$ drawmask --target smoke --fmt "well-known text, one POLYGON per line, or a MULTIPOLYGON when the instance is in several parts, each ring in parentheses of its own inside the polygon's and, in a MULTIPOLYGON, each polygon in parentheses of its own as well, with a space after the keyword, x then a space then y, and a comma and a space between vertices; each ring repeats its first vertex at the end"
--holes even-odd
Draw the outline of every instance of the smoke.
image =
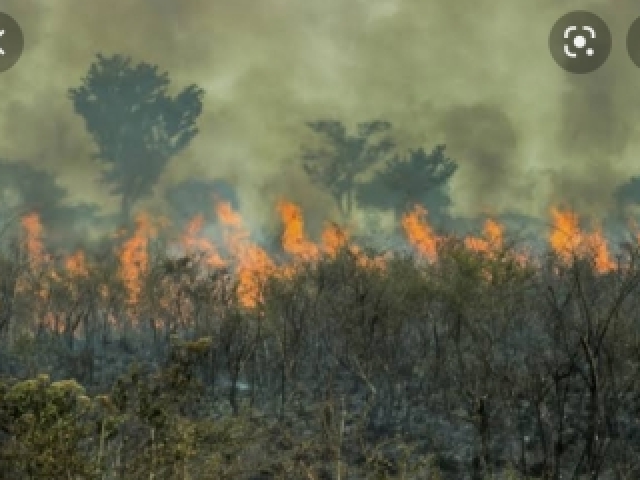
POLYGON ((459 158, 470 167, 472 178, 467 177, 464 183, 458 183, 458 191, 464 191, 468 199, 475 201, 477 207, 492 210, 492 205, 503 197, 505 193, 500 189, 507 187, 512 193, 522 181, 517 163, 513 160, 517 158, 518 136, 511 121, 503 111, 491 105, 479 105, 453 107, 442 115, 442 130, 445 136, 445 143, 453 146, 451 154, 453 158, 459 158))
POLYGON ((18 159, 56 174, 60 184, 71 191, 71 202, 92 201, 112 212, 118 204, 97 181, 98 166, 89 159, 94 146, 66 96, 67 88, 79 85, 96 53, 131 55, 135 61, 153 62, 169 72, 176 91, 193 82, 206 89, 205 110, 199 122, 201 132, 187 151, 173 161, 163 176, 151 204, 161 204, 163 191, 188 177, 223 178, 234 185, 250 220, 273 215, 273 201, 284 195, 319 216, 332 214, 331 200, 308 182, 297 161, 302 143, 311 140, 304 122, 327 117, 344 121, 349 126, 378 117, 392 121, 401 148, 430 148, 443 141, 460 168, 454 179, 452 195, 456 213, 467 215, 510 210, 545 217, 551 203, 566 203, 586 214, 603 215, 612 205, 612 191, 640 169, 634 165, 638 142, 635 130, 640 110, 640 93, 635 86, 638 72, 625 51, 626 30, 640 11, 640 5, 630 0, 603 0, 596 2, 542 0, 535 2, 457 0, 325 0, 321 2, 292 0, 121 0, 117 2, 79 2, 75 0, 4 0, 2 10, 14 17, 23 28, 26 42, 23 57, 11 70, 0 75, 2 91, 0 157, 18 159), (546 46, 549 32, 557 18, 573 9, 592 9, 608 23, 615 41, 612 55, 600 71, 573 77, 556 66, 546 46))

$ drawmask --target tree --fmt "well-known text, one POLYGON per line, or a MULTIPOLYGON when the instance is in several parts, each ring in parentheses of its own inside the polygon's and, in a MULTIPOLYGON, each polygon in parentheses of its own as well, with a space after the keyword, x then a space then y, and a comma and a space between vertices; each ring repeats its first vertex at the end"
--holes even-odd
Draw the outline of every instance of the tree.
POLYGON ((325 120, 307 123, 308 127, 316 133, 324 135, 331 149, 308 149, 303 153, 304 169, 314 183, 327 189, 334 199, 343 217, 348 218, 353 208, 357 177, 388 154, 395 146, 394 142, 384 134, 390 130, 391 123, 383 121, 374 121, 357 124, 357 135, 348 135, 344 125, 338 121, 325 120))
POLYGON ((447 189, 449 181, 457 170, 458 165, 445 155, 445 145, 438 145, 429 154, 422 148, 415 150, 410 150, 406 158, 396 155, 388 161, 384 169, 376 172, 371 180, 358 186, 357 197, 359 204, 375 208, 386 209, 393 209, 398 216, 415 204, 422 204, 428 208, 430 215, 437 218, 444 215, 451 202, 447 189))
POLYGON ((54 177, 49 173, 35 168, 23 162, 15 162, 0 160, 0 203, 2 207, 2 214, 7 215, 27 213, 31 211, 36 211, 42 216, 49 216, 51 212, 59 209, 67 196, 67 191, 58 185, 54 177))
POLYGON ((201 214, 208 220, 211 221, 215 218, 214 211, 214 204, 218 201, 228 201, 236 211, 239 207, 239 201, 234 187, 226 181, 222 179, 205 180, 195 179, 189 179, 175 185, 168 189, 165 195, 170 209, 172 218, 179 221, 190 219, 196 215, 201 214))
POLYGON ((168 72, 160 73, 157 66, 144 63, 133 66, 130 58, 118 55, 108 58, 98 54, 80 87, 68 89, 76 113, 83 117, 87 129, 93 138, 98 148, 95 158, 103 163, 102 181, 110 187, 111 193, 121 196, 121 214, 123 222, 128 220, 133 206, 137 200, 149 194, 170 159, 187 147, 198 132, 195 123, 202 111, 202 98, 205 92, 196 85, 189 85, 173 98, 167 92, 170 82, 168 72))
POLYGON ((20 216, 33 212, 38 214, 43 223, 54 228, 48 231, 47 237, 50 243, 58 241, 62 244, 68 244, 71 239, 75 240, 98 221, 99 206, 95 204, 84 204, 68 205, 68 191, 57 183, 55 177, 48 172, 37 169, 22 161, 18 162, 0 160, 0 231, 20 216))
POLYGON ((618 186, 615 191, 614 196, 620 206, 636 205, 640 204, 640 176, 632 176, 627 182, 618 186))

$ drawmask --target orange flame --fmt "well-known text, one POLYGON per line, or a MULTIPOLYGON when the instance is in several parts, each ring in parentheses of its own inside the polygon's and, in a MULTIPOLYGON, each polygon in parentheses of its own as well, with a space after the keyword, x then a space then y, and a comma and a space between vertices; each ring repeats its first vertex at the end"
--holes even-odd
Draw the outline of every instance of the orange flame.
POLYGON ((39 268, 45 262, 45 251, 43 241, 44 232, 38 213, 31 213, 21 218, 21 225, 25 233, 25 237, 24 244, 26 248, 30 265, 35 269, 39 268))
POLYGON ((127 292, 127 305, 132 308, 138 305, 141 298, 143 286, 143 279, 149 268, 148 245, 150 239, 156 235, 156 230, 149 217, 145 214, 141 214, 136 217, 136 227, 134 233, 129 239, 125 241, 119 253, 119 276, 123 283, 127 292))
POLYGON ((69 256, 65 260, 65 269, 71 276, 76 277, 89 277, 89 271, 86 259, 85 253, 81 250, 77 250, 76 252, 69 256))
MULTIPOLYGON (((281 241, 282 250, 290 257, 283 263, 274 261, 264 249, 252 241, 250 232, 239 213, 233 209, 229 201, 216 203, 216 212, 223 231, 224 245, 219 247, 203 235, 204 217, 199 214, 189 222, 180 238, 181 245, 187 253, 200 253, 205 267, 220 268, 233 265, 237 281, 236 294, 241 307, 253 309, 264 303, 264 283, 273 276, 289 278, 300 266, 319 261, 324 255, 334 259, 342 249, 346 249, 356 260, 359 267, 385 269, 389 255, 372 257, 352 241, 348 231, 333 223, 326 224, 318 244, 307 237, 303 213, 299 205, 284 200, 277 203, 277 211, 283 226, 281 241)), ((60 324, 56 319, 55 296, 51 295, 54 282, 90 276, 90 267, 84 252, 79 250, 64 258, 63 266, 68 275, 62 279, 45 253, 44 232, 37 213, 31 213, 20 220, 24 234, 24 249, 33 268, 38 267, 43 275, 21 278, 15 293, 33 292, 38 297, 33 311, 52 328, 60 324)), ((571 262, 575 256, 590 256, 598 272, 603 273, 616 269, 603 233, 599 228, 590 233, 581 230, 578 216, 573 212, 553 209, 551 213, 554 226, 549 237, 551 247, 563 261, 571 262)), ((143 214, 137 217, 134 231, 118 250, 118 275, 125 287, 127 311, 134 317, 141 302, 144 285, 149 269, 149 241, 156 235, 159 224, 143 214)), ((437 235, 427 221, 427 210, 419 204, 402 216, 401 224, 410 245, 420 254, 432 262, 436 261, 443 238, 437 235)), ((493 219, 486 219, 481 237, 470 236, 464 239, 464 246, 491 259, 504 252, 505 227, 493 219)), ((180 312, 188 316, 190 303, 178 287, 184 278, 166 279, 160 304, 170 316, 180 301, 180 312)), ((106 285, 100 285, 98 295, 105 304, 111 301, 111 293, 106 285)), ((517 253, 510 250, 506 253, 509 259, 523 259, 517 253)), ((487 278, 496 270, 489 264, 487 278)), ((74 293, 77 286, 70 281, 69 286, 74 293)))
POLYGON ((584 257, 592 254, 596 270, 600 273, 606 273, 616 268, 615 262, 612 260, 607 243, 600 228, 591 233, 586 233, 581 230, 577 214, 571 211, 563 211, 553 208, 551 212, 553 223, 553 227, 549 239, 551 247, 561 260, 568 263, 575 257, 584 257))
POLYGON ((284 227, 284 231, 282 235, 282 246, 284 251, 304 261, 312 261, 318 259, 320 251, 317 245, 306 239, 304 228, 304 222, 301 210, 298 206, 290 202, 284 201, 280 201, 277 207, 284 227))
POLYGON ((403 215, 401 222, 409 243, 416 249, 418 253, 424 256, 431 261, 435 261, 437 256, 438 238, 433 231, 431 227, 426 221, 427 211, 423 206, 416 205, 413 210, 403 215))
MULTIPOLYGON (((278 210, 284 226, 284 231, 282 237, 282 246, 284 251, 292 255, 298 260, 305 262, 314 262, 318 260, 322 251, 333 259, 342 247, 347 245, 349 241, 348 233, 333 223, 327 225, 322 232, 321 238, 322 246, 320 247, 306 238, 304 227, 304 220, 300 207, 290 202, 282 201, 278 204, 278 210)), ((386 257, 369 258, 358 245, 350 245, 349 250, 356 258, 357 264, 364 268, 383 268, 386 264, 386 257)), ((294 267, 285 267, 283 274, 288 275, 294 271, 294 267)))
POLYGON ((491 256, 495 251, 499 250, 503 247, 504 239, 504 226, 492 219, 486 219, 483 230, 483 238, 475 237, 467 237, 464 241, 466 248, 475 252, 487 254, 491 256))
POLYGON ((226 264, 211 241, 199 235, 202 230, 204 225, 204 215, 197 215, 189 222, 181 239, 181 243, 187 254, 200 254, 204 255, 204 261, 207 266, 211 268, 223 268, 226 264))
POLYGON ((250 233, 244 226, 241 216, 234 210, 229 202, 219 202, 216 206, 216 212, 220 221, 226 229, 225 236, 227 247, 237 263, 236 272, 238 279, 237 295, 241 305, 246 308, 256 308, 263 301, 263 285, 270 276, 276 272, 276 266, 265 250, 249 241, 250 233))
POLYGON ((341 249, 348 243, 349 239, 348 233, 334 223, 329 223, 324 229, 321 236, 321 240, 324 252, 328 254, 332 258, 336 256, 341 249))

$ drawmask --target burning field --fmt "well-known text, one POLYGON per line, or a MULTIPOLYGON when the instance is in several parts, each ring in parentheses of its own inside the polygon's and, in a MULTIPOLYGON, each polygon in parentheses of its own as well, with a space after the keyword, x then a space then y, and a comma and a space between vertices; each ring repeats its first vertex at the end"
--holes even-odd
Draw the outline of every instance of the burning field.
POLYGON ((633 241, 614 252, 600 229, 584 230, 575 212, 552 208, 545 255, 510 242, 506 226, 488 217, 481 234, 463 237, 440 233, 430 224, 427 209, 418 205, 401 215, 397 226, 406 248, 378 252, 366 245, 366 238, 327 222, 317 242, 307 236, 302 208, 283 199, 274 206, 280 224, 277 248, 260 244, 239 211, 223 200, 216 203, 213 229, 202 214, 194 216, 180 231, 146 213, 139 213, 130 228, 120 228, 104 249, 58 254, 47 245, 47 230, 36 212, 23 216, 13 237, 7 233, 2 261, 0 317, 3 339, 2 370, 17 378, 37 375, 36 380, 8 381, 0 393, 0 427, 7 432, 0 464, 21 479, 31 460, 17 460, 23 447, 61 460, 41 464, 51 479, 74 472, 110 472, 111 478, 134 478, 157 470, 172 478, 311 478, 331 472, 360 479, 382 474, 390 478, 429 478, 439 472, 446 478, 461 478, 462 472, 509 468, 541 476, 570 469, 637 472, 640 449, 639 386, 640 353, 638 248, 633 241), (42 444, 20 425, 34 414, 43 432, 69 440, 42 444), (55 417, 41 417, 40 402, 51 402, 55 417), (225 428, 235 428, 238 443, 223 435, 225 428), (60 380, 71 376, 85 385, 60 380), (403 469, 414 476, 393 476, 403 469))
MULTIPOLYGON (((132 229, 121 229, 115 237, 118 247, 108 254, 108 264, 117 266, 117 282, 124 296, 123 302, 133 311, 140 309, 144 299, 144 285, 153 268, 153 262, 159 258, 187 262, 203 275, 221 270, 229 273, 236 283, 235 294, 238 305, 249 310, 258 308, 263 302, 263 287, 269 278, 291 278, 299 271, 324 259, 335 259, 342 250, 353 256, 359 267, 384 271, 387 264, 398 252, 373 252, 351 241, 349 231, 332 222, 327 223, 318 242, 309 239, 306 233, 303 212, 297 204, 282 200, 275 207, 281 224, 280 251, 274 254, 252 240, 252 234, 240 214, 227 202, 217 202, 215 209, 221 241, 217 242, 204 233, 204 217, 198 214, 188 222, 180 235, 171 237, 166 221, 154 219, 144 212, 137 215, 132 229)), ((47 234, 36 212, 22 217, 18 247, 26 262, 25 267, 31 275, 38 272, 42 298, 46 300, 48 287, 61 283, 74 290, 74 281, 89 278, 95 266, 82 249, 66 255, 48 252, 45 246, 47 234)), ((548 239, 550 250, 560 261, 569 264, 579 258, 590 259, 597 274, 607 274, 620 267, 601 229, 586 231, 581 227, 578 215, 572 211, 553 208, 550 212, 551 220, 548 239)), ((509 245, 505 243, 505 226, 490 218, 485 221, 482 235, 457 238, 468 252, 490 259, 512 260, 523 266, 540 266, 540 259, 529 253, 526 245, 509 245)), ((453 236, 437 233, 429 223, 427 210, 419 204, 402 216, 399 224, 407 245, 415 254, 417 262, 437 263, 440 250, 455 240, 453 236)), ((99 286, 103 296, 108 297, 109 286, 105 282, 99 286)))

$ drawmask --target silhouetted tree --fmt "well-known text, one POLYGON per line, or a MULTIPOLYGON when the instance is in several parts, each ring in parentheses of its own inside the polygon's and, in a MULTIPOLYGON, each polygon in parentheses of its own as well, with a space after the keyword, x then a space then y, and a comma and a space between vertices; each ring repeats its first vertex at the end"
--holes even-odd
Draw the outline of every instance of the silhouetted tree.
POLYGON ((157 66, 143 63, 133 66, 130 58, 117 55, 108 58, 98 54, 97 59, 91 66, 80 87, 69 89, 69 96, 73 103, 75 112, 84 118, 86 127, 98 147, 96 158, 104 164, 102 179, 111 189, 111 193, 121 195, 121 214, 124 221, 128 220, 134 203, 143 196, 149 194, 170 159, 188 146, 198 131, 195 123, 201 113, 204 91, 196 85, 189 86, 172 98, 167 92, 170 82, 168 72, 160 73, 157 66))
POLYGON ((30 211, 36 211, 41 215, 47 216, 51 212, 60 207, 67 196, 67 191, 56 183, 55 179, 50 173, 35 168, 23 162, 0 161, 0 199, 3 215, 20 214, 30 211))
POLYGON ((620 206, 631 205, 636 205, 640 204, 640 176, 633 176, 625 183, 617 187, 615 191, 614 196, 620 206))
POLYGON ((70 241, 76 241, 87 235, 89 229, 97 225, 99 216, 99 205, 86 203, 71 205, 67 204, 68 192, 56 182, 55 176, 46 171, 40 170, 24 162, 13 162, 0 160, 0 230, 9 226, 20 217, 31 212, 36 212, 47 227, 47 239, 50 244, 57 243, 68 246, 70 241))
POLYGON ((429 154, 422 148, 415 150, 410 150, 406 158, 396 155, 388 161, 384 169, 376 172, 371 180, 358 186, 357 198, 360 205, 383 209, 393 209, 398 216, 409 208, 418 203, 428 207, 430 217, 440 217, 445 213, 451 202, 447 189, 448 183, 458 168, 457 164, 445 155, 445 145, 438 145, 429 154))
POLYGON ((226 181, 222 179, 205 180, 195 179, 188 179, 173 186, 166 191, 166 198, 170 208, 172 217, 177 220, 182 220, 189 219, 199 214, 210 220, 214 219, 214 206, 217 201, 228 201, 236 211, 239 207, 239 201, 234 187, 226 181))
POLYGON ((383 121, 374 121, 357 124, 357 135, 349 135, 344 125, 338 121, 325 120, 313 122, 307 124, 314 132, 325 136, 331 149, 308 149, 303 153, 304 169, 314 183, 327 189, 335 200, 342 215, 346 218, 351 214, 353 208, 356 183, 357 177, 384 157, 394 148, 395 144, 386 134, 391 129, 391 123, 383 121))

